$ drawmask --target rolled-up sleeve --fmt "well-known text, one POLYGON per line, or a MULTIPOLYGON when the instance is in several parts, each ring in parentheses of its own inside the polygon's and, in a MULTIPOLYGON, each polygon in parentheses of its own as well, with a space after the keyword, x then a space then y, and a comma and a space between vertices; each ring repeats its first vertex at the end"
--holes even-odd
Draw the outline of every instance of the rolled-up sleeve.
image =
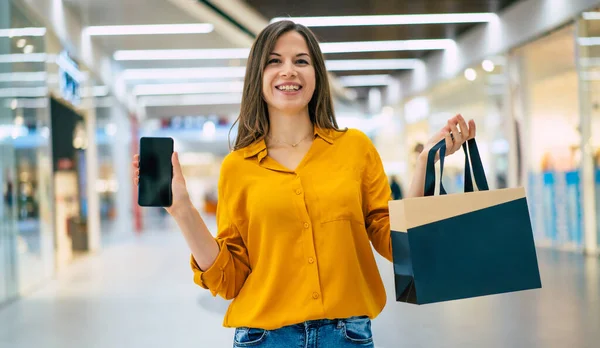
POLYGON ((366 229, 372 244, 377 252, 388 260, 392 261, 392 253, 388 203, 391 198, 391 191, 388 179, 386 174, 380 157, 372 142, 368 148, 368 152, 366 158, 366 165, 363 172, 362 185, 363 196, 364 198, 363 207, 365 214, 365 223, 366 229))
POLYGON ((219 186, 219 198, 216 212, 218 231, 217 235, 215 239, 220 249, 219 253, 214 263, 206 270, 201 270, 191 254, 191 266, 194 273, 194 282, 201 287, 210 290, 213 296, 220 296, 226 299, 232 299, 237 296, 251 271, 249 262, 248 251, 237 227, 229 212, 229 208, 226 204, 222 188, 219 186))

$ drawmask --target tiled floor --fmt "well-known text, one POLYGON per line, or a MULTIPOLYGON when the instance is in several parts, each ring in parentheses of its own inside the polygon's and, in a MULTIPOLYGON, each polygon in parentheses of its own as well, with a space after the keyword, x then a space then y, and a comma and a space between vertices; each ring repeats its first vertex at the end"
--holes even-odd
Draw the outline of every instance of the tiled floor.
MULTIPOLYGON (((163 229, 110 247, 101 253, 81 260, 64 276, 35 293, 0 310, 0 348, 64 348, 231 347, 233 330, 222 328, 222 317, 229 302, 211 296, 207 291, 194 285, 188 263, 189 254, 182 237, 173 229, 163 229)), ((412 347, 458 347, 463 348, 498 347, 598 347, 600 340, 600 260, 572 254, 539 250, 539 258, 544 289, 540 290, 423 306, 416 306, 393 302, 392 266, 380 257, 380 266, 390 299, 384 311, 373 323, 376 346, 380 348, 412 347)))

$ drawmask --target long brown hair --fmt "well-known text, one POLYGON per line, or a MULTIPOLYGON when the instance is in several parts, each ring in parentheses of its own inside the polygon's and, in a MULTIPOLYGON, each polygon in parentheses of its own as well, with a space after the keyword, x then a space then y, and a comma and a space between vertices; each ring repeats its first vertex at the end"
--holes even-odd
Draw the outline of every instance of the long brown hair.
POLYGON ((243 90, 240 113, 230 130, 239 122, 237 135, 233 150, 238 150, 264 138, 268 133, 270 127, 267 106, 262 93, 263 71, 267 63, 270 53, 274 47, 276 42, 281 35, 293 30, 301 34, 307 43, 313 63, 316 78, 315 91, 308 105, 309 113, 312 124, 319 128, 339 130, 335 116, 329 82, 323 56, 317 39, 312 31, 302 25, 287 20, 272 23, 262 30, 254 42, 249 55, 246 68, 243 90))

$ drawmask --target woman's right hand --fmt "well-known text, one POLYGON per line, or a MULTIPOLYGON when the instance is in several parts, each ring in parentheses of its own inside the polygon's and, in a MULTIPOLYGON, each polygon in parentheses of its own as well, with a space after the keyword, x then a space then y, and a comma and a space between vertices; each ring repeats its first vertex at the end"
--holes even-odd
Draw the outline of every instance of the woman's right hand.
MULTIPOLYGON (((182 172, 178 157, 178 153, 174 152, 171 159, 173 168, 172 189, 172 194, 173 198, 171 207, 164 207, 170 215, 173 215, 175 211, 192 205, 189 196, 186 185, 185 179, 182 172)), ((134 169, 133 178, 134 185, 139 185, 139 154, 134 155, 132 164, 134 169)))

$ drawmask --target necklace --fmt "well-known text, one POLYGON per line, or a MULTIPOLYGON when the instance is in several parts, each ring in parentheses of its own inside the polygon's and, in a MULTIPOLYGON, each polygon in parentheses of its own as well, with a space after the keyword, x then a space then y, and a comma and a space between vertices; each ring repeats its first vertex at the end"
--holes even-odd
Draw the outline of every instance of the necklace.
POLYGON ((295 147, 297 146, 306 139, 314 133, 311 132, 299 141, 296 143, 288 143, 284 141, 276 139, 275 139, 271 136, 268 137, 276 142, 286 144, 290 146, 295 147))

